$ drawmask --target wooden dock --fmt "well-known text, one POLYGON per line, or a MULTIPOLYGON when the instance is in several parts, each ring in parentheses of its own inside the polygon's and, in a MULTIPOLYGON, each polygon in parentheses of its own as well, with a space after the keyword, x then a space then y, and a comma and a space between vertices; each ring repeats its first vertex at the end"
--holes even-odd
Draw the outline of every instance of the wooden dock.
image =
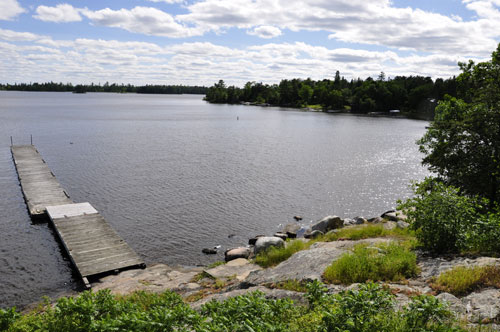
POLYGON ((128 268, 139 267, 144 268, 144 264, 138 256, 128 245, 110 226, 94 207, 87 203, 74 203, 60 185, 39 153, 33 145, 23 145, 21 146, 12 146, 11 150, 30 215, 35 217, 43 215, 48 217, 71 260, 81 277, 86 287, 91 287, 88 278, 111 272, 116 272, 128 268))
POLYGON ((46 211, 46 206, 68 204, 73 203, 66 192, 63 190, 55 177, 37 150, 33 145, 22 145, 18 146, 12 146, 11 149, 19 179, 21 183, 23 193, 30 215, 35 216, 44 215, 46 211))

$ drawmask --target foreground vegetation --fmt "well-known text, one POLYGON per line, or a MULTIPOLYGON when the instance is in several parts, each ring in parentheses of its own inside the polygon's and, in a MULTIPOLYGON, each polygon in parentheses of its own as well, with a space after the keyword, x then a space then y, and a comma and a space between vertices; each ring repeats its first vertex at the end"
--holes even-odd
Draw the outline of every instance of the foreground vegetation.
POLYGON ((13 310, 0 310, 0 330, 12 332, 23 331, 91 332, 96 331, 194 331, 205 332, 242 331, 268 332, 287 331, 316 332, 337 331, 367 332, 380 331, 391 332, 462 331, 444 304, 430 296, 415 296, 407 306, 398 311, 394 311, 394 298, 390 292, 375 284, 363 284, 356 290, 346 291, 336 295, 328 294, 325 287, 317 281, 307 285, 306 297, 309 305, 296 305, 289 299, 277 300, 266 299, 264 294, 257 292, 231 298, 223 302, 212 301, 202 306, 199 312, 192 309, 176 294, 170 291, 160 294, 139 292, 123 297, 111 295, 109 291, 85 292, 76 298, 62 298, 54 306, 46 305, 28 314, 21 315, 13 310))

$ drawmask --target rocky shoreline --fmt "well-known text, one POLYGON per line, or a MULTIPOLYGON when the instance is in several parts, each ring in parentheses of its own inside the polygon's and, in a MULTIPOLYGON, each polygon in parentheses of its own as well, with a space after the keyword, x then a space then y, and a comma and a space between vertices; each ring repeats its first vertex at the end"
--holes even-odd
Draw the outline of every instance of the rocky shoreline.
MULTIPOLYGON (((306 229, 298 223, 286 225, 282 231, 270 236, 258 236, 250 239, 248 245, 227 250, 225 254, 226 263, 220 262, 219 266, 197 267, 173 267, 163 264, 150 266, 143 270, 131 270, 105 277, 93 284, 93 290, 110 289, 112 293, 125 295, 137 291, 161 292, 169 289, 179 293, 194 309, 211 300, 222 300, 235 296, 258 290, 271 299, 290 298, 297 303, 305 303, 304 293, 282 289, 275 285, 292 280, 301 282, 320 280, 326 267, 358 244, 365 243, 370 246, 399 240, 392 238, 371 238, 354 241, 342 239, 330 242, 316 242, 306 249, 295 253, 288 259, 273 267, 263 268, 253 263, 252 259, 256 254, 272 246, 287 246, 287 238, 299 239, 305 242, 311 241, 314 237, 347 228, 363 227, 372 224, 382 224, 384 229, 407 228, 406 216, 398 211, 389 211, 378 217, 367 219, 361 217, 341 219, 335 216, 327 216, 306 229)), ((418 276, 398 283, 384 283, 396 297, 398 307, 407 304, 412 296, 422 294, 433 295, 446 302, 459 319, 470 324, 487 324, 495 330, 500 329, 500 290, 496 288, 480 289, 462 297, 457 297, 449 293, 439 292, 431 288, 431 281, 440 274, 458 266, 500 266, 500 259, 489 257, 463 257, 459 256, 433 257, 417 251, 417 261, 420 272, 418 276)), ((331 285, 327 285, 329 292, 338 293, 345 290, 356 288, 360 284, 342 285, 331 285)))

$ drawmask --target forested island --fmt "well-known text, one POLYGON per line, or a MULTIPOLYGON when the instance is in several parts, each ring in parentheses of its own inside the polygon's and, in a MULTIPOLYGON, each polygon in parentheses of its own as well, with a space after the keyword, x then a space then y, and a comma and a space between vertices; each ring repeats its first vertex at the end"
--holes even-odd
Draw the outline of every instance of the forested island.
POLYGON ((83 84, 73 85, 72 83, 52 82, 38 83, 33 83, 0 84, 0 90, 13 91, 32 91, 55 92, 73 92, 77 93, 94 92, 127 93, 154 94, 206 94, 208 88, 203 86, 167 85, 152 85, 136 86, 129 84, 106 83, 102 85, 99 83, 83 84))
POLYGON ((290 107, 308 107, 314 109, 326 111, 330 110, 343 111, 354 113, 371 113, 376 112, 387 113, 391 110, 398 110, 404 112, 409 116, 426 119, 432 119, 437 100, 441 99, 446 95, 457 96, 460 89, 456 77, 445 79, 439 78, 434 80, 430 77, 416 76, 397 76, 388 80, 383 72, 375 79, 371 78, 347 80, 337 71, 333 80, 327 79, 316 81, 309 79, 284 79, 278 84, 272 85, 247 81, 243 88, 228 86, 221 80, 208 89, 205 100, 214 103, 246 103, 290 107))

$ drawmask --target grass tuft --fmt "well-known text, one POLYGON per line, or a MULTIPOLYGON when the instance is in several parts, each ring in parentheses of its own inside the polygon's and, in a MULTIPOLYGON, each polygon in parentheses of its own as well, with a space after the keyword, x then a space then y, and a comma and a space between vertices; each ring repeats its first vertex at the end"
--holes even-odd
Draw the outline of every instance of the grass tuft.
POLYGON ((394 243, 388 244, 381 244, 375 247, 369 247, 365 244, 355 246, 352 253, 347 253, 327 267, 324 273, 324 278, 328 283, 345 284, 357 283, 369 281, 399 281, 403 279, 417 275, 418 271, 416 260, 416 256, 407 245, 403 245, 394 243))
POLYGON ((300 240, 293 240, 288 242, 287 242, 285 247, 278 248, 276 247, 271 247, 264 252, 258 254, 255 259, 255 263, 265 268, 274 266, 278 264, 287 259, 295 253, 299 251, 307 249, 309 245, 300 240))
POLYGON ((500 266, 480 266, 472 267, 458 266, 443 273, 431 283, 431 287, 436 290, 450 293, 456 296, 466 295, 471 292, 486 287, 493 287, 500 288, 500 266))
POLYGON ((302 280, 290 279, 286 280, 275 283, 270 284, 269 287, 272 288, 287 290, 292 291, 305 293, 307 291, 306 282, 302 280))
POLYGON ((375 224, 373 225, 367 225, 355 227, 348 227, 339 229, 335 232, 331 232, 323 237, 323 241, 335 241, 339 239, 355 240, 359 240, 363 239, 381 237, 391 237, 399 239, 409 239, 414 237, 410 230, 406 229, 401 229, 397 227, 391 230, 385 229, 383 224, 375 224))

